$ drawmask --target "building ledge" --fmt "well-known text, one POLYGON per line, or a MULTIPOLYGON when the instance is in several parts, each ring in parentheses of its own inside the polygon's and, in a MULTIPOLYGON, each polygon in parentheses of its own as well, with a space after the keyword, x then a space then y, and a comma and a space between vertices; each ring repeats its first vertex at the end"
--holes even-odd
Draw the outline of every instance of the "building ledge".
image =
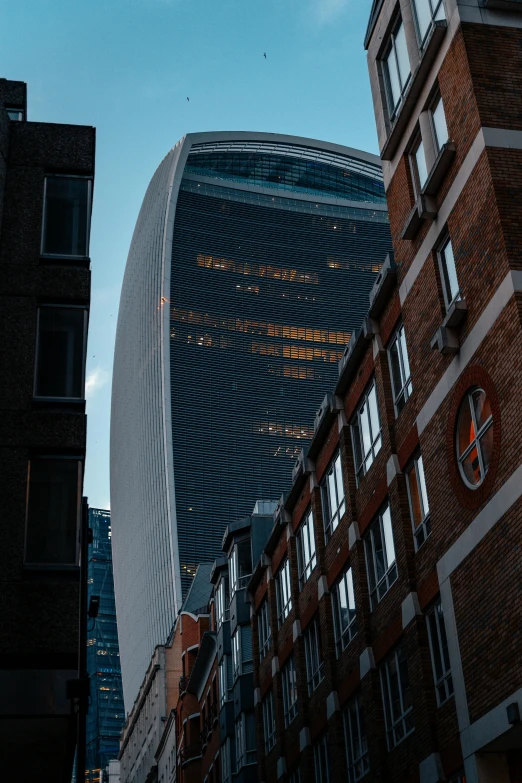
POLYGON ((352 333, 352 337, 344 352, 339 364, 339 377, 335 389, 335 394, 340 395, 344 394, 353 379, 356 370, 368 346, 371 342, 376 331, 372 319, 366 317, 358 331, 352 333))
POLYGON ((443 180, 456 154, 456 149, 453 142, 446 142, 441 149, 434 163, 420 195, 427 196, 435 196, 438 191, 443 180))
POLYGON ((519 10, 522 11, 522 0, 479 0, 479 6, 490 9, 495 9, 513 11, 519 10))
POLYGON ((439 20, 433 24, 431 32, 427 41, 420 61, 411 78, 410 84, 398 114, 395 119, 381 153, 381 159, 389 161, 393 158, 421 91, 425 84, 427 75, 440 48, 447 29, 447 20, 439 20))
POLYGON ((324 398, 322 403, 316 414, 314 422, 314 435, 308 449, 308 457, 314 461, 323 445, 324 439, 336 419, 339 412, 343 410, 343 402, 335 395, 331 393, 327 393, 324 398))
POLYGON ((370 293, 369 298, 370 300, 369 317, 373 319, 378 319, 384 310, 392 292, 396 284, 397 276, 397 270, 393 252, 387 253, 387 255, 370 293))
POLYGON ((410 241, 415 239, 424 221, 428 220, 433 221, 437 215, 437 211, 436 206, 432 198, 428 196, 420 195, 417 199, 414 206, 407 219, 401 234, 401 239, 410 241))
POLYGON ((458 330, 467 315, 467 302, 463 299, 458 299, 451 304, 440 328, 437 330, 430 343, 431 349, 438 350, 443 354, 455 354, 459 352, 460 348, 460 343, 458 335, 458 330))

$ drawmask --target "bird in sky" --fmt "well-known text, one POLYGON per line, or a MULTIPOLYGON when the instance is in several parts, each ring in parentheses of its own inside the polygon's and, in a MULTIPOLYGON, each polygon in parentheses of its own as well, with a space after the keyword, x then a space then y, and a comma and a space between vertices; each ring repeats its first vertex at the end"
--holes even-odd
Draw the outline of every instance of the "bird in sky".
POLYGON ((264 53, 264 57, 266 60, 267 56, 266 53, 264 53))
POLYGON ((188 96, 187 99, 188 103, 190 99, 189 98, 188 96))

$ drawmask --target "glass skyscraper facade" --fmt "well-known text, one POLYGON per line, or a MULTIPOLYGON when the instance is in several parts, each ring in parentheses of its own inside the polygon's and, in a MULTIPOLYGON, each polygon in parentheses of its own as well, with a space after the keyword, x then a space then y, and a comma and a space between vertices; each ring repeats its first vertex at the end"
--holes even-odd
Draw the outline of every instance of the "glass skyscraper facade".
POLYGON ((391 243, 380 164, 376 156, 331 144, 272 134, 214 133, 189 135, 175 146, 160 165, 147 191, 131 245, 122 292, 115 355, 111 428, 111 501, 113 513, 116 591, 126 706, 131 707, 155 644, 164 641, 198 562, 211 560, 219 553, 224 527, 234 518, 249 513, 256 498, 277 498, 289 483, 293 461, 312 436, 314 413, 337 376, 337 364, 351 334, 368 310, 368 294, 391 243), (130 629, 145 628, 141 637, 130 629))
POLYGON ((95 619, 87 618, 87 670, 90 681, 90 700, 86 732, 86 783, 101 783, 104 769, 111 759, 116 759, 119 751, 119 738, 125 719, 115 605, 111 545, 111 526, 110 511, 91 508, 89 512, 89 526, 92 530, 93 541, 89 546, 88 573, 88 603, 92 595, 100 597, 99 612, 95 619))

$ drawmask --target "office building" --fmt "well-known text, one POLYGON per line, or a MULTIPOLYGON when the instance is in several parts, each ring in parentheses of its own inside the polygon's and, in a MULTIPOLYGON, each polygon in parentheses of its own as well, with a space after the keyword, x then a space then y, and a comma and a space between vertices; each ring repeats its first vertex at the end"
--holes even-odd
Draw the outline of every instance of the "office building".
POLYGON ((339 780, 396 783, 516 783, 521 780, 522 674, 518 652, 521 640, 522 444, 518 388, 522 370, 521 290, 519 237, 522 194, 518 175, 522 162, 521 92, 518 88, 522 63, 522 6, 508 0, 380 0, 373 3, 366 44, 394 248, 372 290, 368 315, 339 366, 339 376, 316 416, 314 437, 295 465, 291 487, 281 502, 269 543, 249 585, 254 607, 254 663, 258 702, 258 744, 276 739, 258 768, 260 782, 334 783, 339 780))
POLYGON ((136 226, 128 258, 120 304, 114 366, 111 429, 111 494, 115 583, 125 702, 130 709, 155 645, 166 640, 198 562, 215 558, 228 520, 248 514, 254 498, 277 496, 301 444, 311 438, 310 410, 320 403, 325 383, 332 380, 350 334, 365 312, 366 298, 390 243, 380 163, 377 157, 337 145, 275 134, 222 132, 186 135, 167 155, 151 180, 136 226))
POLYGON ((86 766, 85 783, 102 783, 104 771, 111 760, 116 760, 119 752, 119 739, 125 720, 114 593, 112 562, 110 511, 89 508, 89 527, 92 532, 92 542, 89 546, 87 574, 89 604, 93 596, 99 599, 96 618, 87 618, 87 671, 90 683, 90 701, 87 719, 86 744, 86 766))
POLYGON ((80 732, 78 714, 83 718, 87 707, 86 681, 80 681, 80 545, 85 542, 86 510, 82 501, 83 471, 86 443, 85 366, 90 293, 89 237, 95 154, 95 128, 28 121, 26 83, 0 79, 0 445, 1 463, 0 480, 2 543, 0 554, 0 587, 3 608, 0 641, 0 743, 3 777, 23 783, 71 782, 74 755, 80 732))

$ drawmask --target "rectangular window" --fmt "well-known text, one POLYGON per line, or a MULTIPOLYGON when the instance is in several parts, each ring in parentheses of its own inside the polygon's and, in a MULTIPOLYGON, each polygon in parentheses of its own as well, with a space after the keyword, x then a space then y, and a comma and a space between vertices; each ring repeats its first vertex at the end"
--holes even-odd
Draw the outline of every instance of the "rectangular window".
POLYGON ((79 526, 82 480, 82 462, 77 458, 65 458, 44 457, 31 459, 29 463, 25 551, 25 563, 44 565, 79 565, 79 526))
POLYGON ((244 625, 238 626, 231 638, 232 650, 232 673, 234 681, 240 675, 252 672, 253 668, 251 625, 244 625))
POLYGON ((75 258, 84 258, 88 256, 89 250, 89 235, 91 203, 92 179, 54 175, 45 177, 42 246, 42 254, 56 256, 65 256, 75 258))
POLYGON ((236 752, 236 773, 242 767, 248 764, 256 763, 256 756, 255 718, 253 712, 246 713, 242 712, 235 724, 236 752))
POLYGON ((17 108, 10 108, 6 107, 6 111, 9 119, 13 121, 24 121, 24 110, 17 108))
POLYGON ((448 142, 449 137, 443 105, 441 97, 439 96, 432 105, 430 112, 431 122, 432 126, 436 152, 439 153, 444 144, 448 142))
POLYGON ((281 670, 283 695, 284 717, 285 729, 293 721, 297 714, 297 687, 295 661, 293 652, 281 670))
POLYGON ((452 245, 448 236, 438 253, 439 263, 441 275, 443 292, 446 308, 447 310, 455 300, 460 299, 460 292, 452 245))
POLYGON ((270 690, 262 701, 262 714, 263 720, 264 740, 265 754, 269 753, 271 749, 275 746, 276 738, 276 728, 274 710, 273 692, 270 690))
POLYGON ((351 423, 352 441, 356 471, 357 483, 364 476, 371 466, 382 445, 381 431, 375 382, 373 382, 361 401, 356 414, 351 423))
POLYGON ((388 746, 389 750, 395 746, 414 730, 411 687, 408 674, 407 661, 400 646, 386 661, 380 668, 381 685, 382 689, 386 724, 388 746))
POLYGON ((358 699, 354 699, 343 711, 343 717, 346 749, 347 753, 348 777, 349 783, 355 783, 363 777, 369 769, 368 747, 363 710, 358 699))
POLYGON ((323 678, 323 671, 324 663, 320 629, 317 615, 303 634, 304 640, 308 691, 309 695, 315 690, 323 678))
POLYGON ((443 0, 413 0, 415 12, 415 17, 420 47, 423 48, 428 38, 428 35, 435 21, 446 19, 443 0))
POLYGON ((232 668, 232 659, 230 655, 225 655, 221 660, 218 667, 219 683, 219 700, 220 708, 222 708, 227 701, 232 699, 232 690, 234 678, 232 668))
POLYGON ((409 157, 410 159, 410 166, 416 195, 419 196, 427 180, 428 174, 424 145, 421 137, 419 133, 414 144, 409 157))
POLYGON ((309 578, 317 563, 316 554, 314 524, 312 510, 310 509, 304 519, 297 532, 297 545, 299 584, 300 590, 309 578))
POLYGON ((314 744, 313 749, 314 757, 315 783, 330 783, 331 779, 330 772, 330 763, 327 739, 327 735, 325 733, 318 742, 314 744))
POLYGON ((406 471, 406 476, 410 509, 416 550, 422 545, 431 532, 431 523, 429 513, 429 508, 422 457, 419 453, 414 459, 413 462, 406 471))
POLYGON ((260 660, 263 660, 269 650, 271 641, 271 630, 269 614, 269 606, 268 601, 266 598, 262 603, 259 610, 258 621, 259 653, 260 660))
POLYGON ((85 387, 85 359, 88 309, 81 307, 43 306, 38 308, 35 379, 34 392, 35 396, 49 398, 83 399, 85 387))
POLYGON ((412 393, 412 385, 404 326, 401 324, 397 330, 395 335, 390 345, 388 352, 392 383, 395 410, 397 415, 401 412, 412 393))
POLYGON ((219 631, 223 622, 228 621, 229 617, 228 577, 222 576, 216 589, 215 594, 215 606, 216 630, 219 631))
POLYGON ((451 672, 447 639, 441 602, 439 601, 427 616, 427 621, 436 692, 439 706, 453 695, 453 685, 451 672))
POLYGON ((229 783, 231 779, 231 757, 230 740, 229 737, 221 747, 220 755, 221 757, 221 779, 222 783, 229 783))
POLYGON ((244 727, 243 722, 244 713, 241 713, 235 724, 235 735, 236 757, 236 774, 245 763, 244 727))
POLYGON ((334 585, 332 589, 333 612, 334 618, 334 630, 337 656, 346 648, 356 632, 356 616, 354 590, 352 569, 348 568, 341 578, 334 585))
POLYGON ((233 548, 229 559, 230 593, 232 598, 236 591, 245 588, 252 574, 252 568, 251 545, 250 539, 236 543, 233 548))
POLYGON ((390 509, 387 505, 371 526, 364 540, 366 561, 370 594, 371 609, 374 609, 390 588, 397 578, 397 571, 390 509))
POLYGON ((390 38, 383 60, 383 66, 390 119, 393 120, 402 101, 411 77, 411 72, 405 34, 404 26, 401 19, 399 19, 390 38))
POLYGON ((322 482, 321 487, 322 504, 324 523, 325 538, 327 543, 337 526, 345 511, 345 497, 342 470, 341 456, 339 452, 331 463, 322 482))
POLYGON ((292 772, 289 777, 289 783, 301 783, 301 779, 300 772, 299 768, 298 768, 292 772))
POLYGON ((290 565, 287 558, 280 568, 275 578, 278 622, 278 627, 281 626, 289 615, 292 608, 292 604, 290 578, 290 565))

